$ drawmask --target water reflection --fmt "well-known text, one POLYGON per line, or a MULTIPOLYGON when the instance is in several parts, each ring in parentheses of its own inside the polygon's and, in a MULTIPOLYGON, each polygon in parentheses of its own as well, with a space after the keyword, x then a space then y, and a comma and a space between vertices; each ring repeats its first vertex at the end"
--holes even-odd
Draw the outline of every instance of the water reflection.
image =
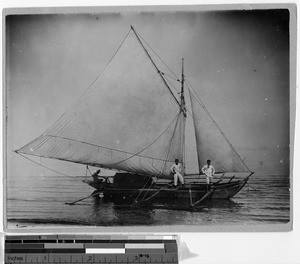
POLYGON ((102 218, 108 219, 116 225, 149 225, 154 224, 155 220, 155 212, 150 208, 145 207, 141 208, 133 207, 126 205, 115 205, 112 203, 104 202, 102 197, 97 196, 93 198, 93 214, 96 219, 104 219, 102 218))
POLYGON ((86 197, 94 191, 89 185, 83 185, 81 181, 75 181, 70 184, 70 179, 65 179, 60 177, 54 178, 46 178, 42 180, 33 177, 29 180, 22 179, 8 184, 7 193, 7 207, 6 214, 8 221, 19 221, 39 223, 82 224, 86 225, 105 226, 127 226, 143 225, 147 226, 156 225, 209 225, 242 224, 281 223, 290 221, 290 207, 289 176, 282 176, 264 175, 263 177, 258 175, 251 178, 250 184, 256 191, 247 186, 233 198, 229 200, 207 200, 194 211, 190 211, 185 204, 175 205, 173 200, 170 204, 161 204, 160 207, 146 208, 133 208, 113 205, 113 203, 104 203, 99 196, 85 199, 72 206, 64 204, 81 198, 86 197))
POLYGON ((113 206, 115 216, 120 220, 120 225, 133 225, 131 224, 140 225, 152 225, 155 221, 155 212, 150 208, 135 208, 119 206, 113 206))
POLYGON ((208 200, 204 201, 202 205, 200 206, 203 208, 207 208, 205 207, 212 208, 229 208, 237 210, 243 207, 243 203, 237 202, 234 201, 230 199, 226 199, 222 200, 215 199, 213 200, 208 200))

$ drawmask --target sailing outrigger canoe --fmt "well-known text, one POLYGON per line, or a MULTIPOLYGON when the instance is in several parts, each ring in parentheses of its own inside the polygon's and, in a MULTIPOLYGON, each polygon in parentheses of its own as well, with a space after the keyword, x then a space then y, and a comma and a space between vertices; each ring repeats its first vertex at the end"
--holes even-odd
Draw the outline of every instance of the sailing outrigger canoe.
POLYGON ((103 70, 69 110, 64 113, 53 125, 40 136, 16 151, 20 155, 25 154, 82 164, 83 165, 109 169, 117 171, 112 180, 105 176, 97 181, 87 180, 84 181, 97 190, 91 196, 101 195, 104 201, 113 202, 117 205, 144 206, 151 206, 173 208, 195 208, 208 199, 229 199, 239 192, 247 182, 253 173, 247 166, 206 108, 201 99, 192 88, 190 83, 184 73, 183 58, 181 80, 175 76, 175 80, 180 83, 181 89, 179 99, 174 92, 168 74, 159 68, 147 49, 146 44, 150 47, 132 26, 113 56, 103 70), (185 126, 187 114, 191 114, 193 120, 196 142, 199 173, 195 173, 196 180, 191 180, 185 172, 185 126), (211 159, 216 170, 221 177, 209 187, 203 181, 203 177, 200 172, 207 159, 211 159), (175 188, 169 184, 173 177, 170 168, 175 159, 179 159, 182 166, 186 184, 175 188), (229 173, 247 173, 244 178, 225 180, 224 174, 229 173), (191 111, 186 107, 185 94, 185 84, 189 84, 191 111))
MULTIPOLYGON (((208 188, 207 184, 200 182, 187 183, 181 186, 175 187, 169 183, 157 180, 155 183, 151 178, 138 175, 123 173, 116 173, 113 177, 114 183, 109 182, 109 177, 103 177, 97 182, 90 180, 85 180, 85 182, 97 190, 93 194, 94 196, 101 195, 104 202, 112 202, 117 205, 145 206, 157 208, 161 207, 165 208, 186 209, 196 208, 202 204, 202 202, 208 199, 229 199, 239 192, 245 185, 252 174, 241 180, 232 180, 234 176, 230 178, 227 182, 221 184, 220 180, 212 184, 208 188)), ((185 180, 188 181, 187 177, 185 180)))

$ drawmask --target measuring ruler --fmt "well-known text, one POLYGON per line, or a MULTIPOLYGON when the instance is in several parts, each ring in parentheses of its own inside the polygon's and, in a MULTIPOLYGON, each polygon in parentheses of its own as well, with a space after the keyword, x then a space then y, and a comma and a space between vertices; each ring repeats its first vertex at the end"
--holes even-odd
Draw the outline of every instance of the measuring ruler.
POLYGON ((70 264, 76 263, 80 264, 93 263, 104 263, 115 264, 120 263, 133 264, 143 264, 147 263, 152 264, 166 263, 171 264, 178 264, 178 251, 176 235, 166 236, 157 236, 151 235, 147 236, 137 235, 100 236, 78 235, 32 235, 28 236, 5 236, 5 264, 33 264, 50 263, 48 264, 61 263, 70 264))

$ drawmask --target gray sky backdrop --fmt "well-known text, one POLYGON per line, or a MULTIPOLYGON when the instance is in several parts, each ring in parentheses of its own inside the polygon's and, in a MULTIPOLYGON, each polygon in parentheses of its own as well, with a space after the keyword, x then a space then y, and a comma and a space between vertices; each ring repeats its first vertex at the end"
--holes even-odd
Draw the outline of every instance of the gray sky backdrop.
MULTIPOLYGON (((7 17, 7 89, 8 139, 7 149, 8 155, 8 177, 12 176, 36 174, 46 175, 54 173, 33 164, 12 152, 40 135, 66 111, 97 76, 116 50, 132 25, 151 46, 179 76, 181 71, 181 57, 185 58, 185 74, 215 119, 252 170, 259 173, 288 174, 289 170, 289 14, 287 10, 262 10, 258 11, 179 12, 136 12, 54 15, 19 15, 7 17)), ((190 116, 187 123, 187 147, 189 158, 187 164, 191 171, 197 171, 194 140, 194 132, 190 116)), ((47 161, 43 159, 43 163, 68 174, 84 173, 85 167, 57 161, 47 161)))

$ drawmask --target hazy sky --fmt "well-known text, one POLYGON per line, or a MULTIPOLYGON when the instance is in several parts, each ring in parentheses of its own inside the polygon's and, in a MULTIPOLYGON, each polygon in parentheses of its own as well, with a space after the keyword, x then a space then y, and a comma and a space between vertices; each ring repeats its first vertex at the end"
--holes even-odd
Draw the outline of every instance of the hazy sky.
MULTIPOLYGON (((28 15, 7 17, 7 27, 9 34, 7 38, 7 65, 8 145, 9 173, 14 174, 46 173, 44 169, 40 168, 12 152, 41 134, 61 116, 90 84, 112 56, 132 25, 173 70, 176 74, 181 75, 181 57, 185 58, 185 74, 215 119, 252 170, 262 173, 288 174, 289 166, 289 12, 284 10, 262 11, 177 12, 135 12, 64 15, 28 15)), ((187 145, 190 156, 187 165, 193 167, 190 171, 197 171, 195 160, 194 132, 190 116, 187 122, 187 145)), ((68 163, 48 161, 55 168, 69 173, 73 170, 68 163)))

